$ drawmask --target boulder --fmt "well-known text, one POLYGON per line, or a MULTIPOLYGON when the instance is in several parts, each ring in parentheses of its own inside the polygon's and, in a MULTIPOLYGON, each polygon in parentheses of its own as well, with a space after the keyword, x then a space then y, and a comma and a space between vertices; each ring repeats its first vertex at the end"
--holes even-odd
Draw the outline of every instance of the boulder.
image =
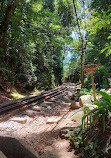
POLYGON ((85 106, 85 108, 87 108, 91 110, 96 109, 94 108, 98 108, 98 106, 97 105, 93 105, 89 103, 86 103, 85 106))
POLYGON ((83 115, 84 117, 84 112, 83 111, 79 111, 77 112, 73 115, 71 120, 73 121, 77 121, 81 119, 82 119, 83 115))
POLYGON ((71 103, 70 108, 74 110, 77 109, 79 109, 81 106, 80 107, 79 102, 75 102, 74 100, 71 100, 71 103))
POLYGON ((92 104, 91 97, 91 95, 82 95, 79 99, 79 103, 81 107, 85 106, 86 103, 88 103, 92 104))

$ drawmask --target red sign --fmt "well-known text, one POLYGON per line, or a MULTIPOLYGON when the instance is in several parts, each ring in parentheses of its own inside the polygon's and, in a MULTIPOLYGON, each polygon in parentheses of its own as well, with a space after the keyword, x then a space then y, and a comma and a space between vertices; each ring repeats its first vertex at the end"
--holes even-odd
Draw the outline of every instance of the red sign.
POLYGON ((99 70, 98 67, 94 67, 96 68, 87 68, 82 71, 86 71, 84 72, 89 71, 99 70))
POLYGON ((86 71, 84 72, 89 71, 100 70, 97 68, 101 65, 98 64, 94 64, 96 65, 87 65, 83 67, 83 71, 86 71))

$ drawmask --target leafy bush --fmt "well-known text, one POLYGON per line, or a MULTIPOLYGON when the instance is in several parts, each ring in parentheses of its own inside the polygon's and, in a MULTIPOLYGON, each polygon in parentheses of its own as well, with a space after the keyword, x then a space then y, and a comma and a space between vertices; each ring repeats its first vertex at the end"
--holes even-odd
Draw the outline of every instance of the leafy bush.
POLYGON ((84 123, 84 127, 86 123, 85 122, 86 117, 87 119, 87 126, 90 125, 90 126, 95 124, 98 120, 99 119, 103 120, 102 121, 103 129, 104 132, 105 128, 105 121, 108 117, 109 112, 111 112, 111 95, 110 95, 105 92, 101 91, 99 92, 102 96, 102 97, 99 101, 95 98, 94 97, 95 103, 98 107, 97 109, 89 110, 89 108, 84 116, 83 115, 82 122, 82 128, 84 123), (90 124, 89 122, 90 120, 90 124))
MULTIPOLYGON (((88 88, 82 88, 78 94, 77 95, 78 98, 83 95, 92 95, 93 91, 93 89, 92 88, 86 89, 88 88)), ((95 93, 98 94, 98 87, 97 89, 95 84, 95 93)))
POLYGON ((70 137, 70 140, 75 143, 74 144, 75 148, 78 148, 81 153, 82 157, 90 158, 89 157, 94 158, 105 157, 103 156, 104 154, 102 150, 98 149, 98 145, 99 141, 98 136, 100 132, 98 129, 96 132, 96 125, 98 126, 99 123, 99 127, 103 132, 104 134, 106 127, 106 123, 108 119, 108 116, 111 111, 111 95, 110 95, 105 92, 101 91, 99 92, 102 96, 102 98, 98 101, 95 97, 95 104, 99 107, 93 110, 85 109, 83 118, 82 119, 82 125, 77 127, 74 132, 70 137), (89 131, 89 137, 88 134, 88 129, 89 131), (90 128, 91 130, 91 131, 89 130, 90 128), (93 133, 94 131, 94 135, 93 133), (92 135, 94 136, 91 136, 92 135))

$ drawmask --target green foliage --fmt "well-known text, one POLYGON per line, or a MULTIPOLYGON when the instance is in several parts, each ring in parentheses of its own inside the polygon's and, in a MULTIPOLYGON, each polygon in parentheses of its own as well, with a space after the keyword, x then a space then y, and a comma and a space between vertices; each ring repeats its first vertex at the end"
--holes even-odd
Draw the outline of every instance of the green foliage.
POLYGON ((82 88, 78 94, 77 93, 77 97, 79 97, 83 95, 91 95, 92 93, 92 89, 88 90, 87 88, 82 88))
MULTIPOLYGON (((16 1, 11 1, 10 5, 11 13, 8 20, 6 15, 7 11, 8 1, 0 1, 0 29, 3 24, 7 24, 4 37, 1 45, 0 41, 0 68, 2 69, 1 73, 3 78, 16 84, 19 83, 23 83, 23 87, 27 85, 32 87, 40 85, 45 88, 49 87, 50 88, 61 84, 61 80, 63 76, 69 79, 73 82, 79 82, 80 78, 81 68, 81 42, 79 38, 77 27, 76 17, 74 14, 73 6, 73 2, 69 0, 57 0, 59 1, 52 0, 36 1, 34 0, 30 1, 23 0, 19 0, 18 6, 15 6, 15 10, 12 9, 16 1), (72 54, 72 56, 68 63, 64 67, 63 60, 69 50, 72 54), (76 37, 71 38, 72 31, 77 34, 76 37)), ((111 16, 110 13, 109 0, 107 0, 108 6, 107 4, 103 5, 104 0, 100 1, 91 0, 91 6, 92 10, 90 18, 89 19, 90 11, 88 7, 90 4, 89 0, 85 3, 80 0, 75 2, 77 8, 79 24, 81 29, 85 28, 87 23, 86 34, 88 41, 88 47, 86 50, 86 64, 93 63, 101 63, 101 65, 105 66, 109 73, 111 72, 110 53, 110 27, 111 25, 110 20, 111 16), (87 22, 85 22, 85 13, 87 17, 87 22)), ((108 87, 107 77, 110 77, 106 75, 102 81, 102 74, 100 71, 100 82, 96 81, 100 84, 99 88, 108 87)), ((95 74, 96 77, 96 71, 95 74)))
MULTIPOLYGON (((94 77, 94 82, 96 86, 96 88, 101 89, 103 88, 106 89, 109 87, 109 83, 108 78, 110 71, 110 69, 108 65, 110 64, 108 63, 107 62, 105 67, 105 65, 101 66, 100 66, 98 71, 94 71, 93 73, 94 77)), ((84 83, 85 87, 89 89, 91 89, 92 85, 91 80, 91 76, 90 72, 88 72, 85 74, 86 76, 84 83)))
POLYGON ((98 158, 104 155, 103 154, 103 153, 100 149, 99 150, 97 145, 98 141, 97 139, 93 140, 88 140, 87 143, 85 139, 84 141, 84 135, 86 131, 86 129, 81 129, 81 126, 77 126, 79 127, 76 127, 74 132, 69 138, 74 144, 75 147, 79 154, 80 153, 81 153, 81 157, 84 158, 84 157, 87 158, 91 157, 92 158, 98 158))
POLYGON ((82 138, 82 134, 83 134, 85 130, 83 128, 81 131, 81 126, 77 126, 79 127, 76 127, 73 134, 71 135, 70 135, 69 139, 73 141, 75 145, 75 148, 79 148, 79 146, 81 142, 82 138))
MULTIPOLYGON (((110 43, 106 43, 105 46, 106 47, 102 49, 101 52, 101 53, 106 52, 106 57, 110 55, 111 53, 111 41, 110 43)), ((111 39, 111 35, 107 38, 110 39, 111 39)))
MULTIPOLYGON (((0 65, 2 77, 4 79, 6 78, 9 82, 12 79, 15 84, 19 83, 23 83, 23 87, 28 87, 41 86, 45 88, 50 88, 61 84, 61 81, 63 73, 63 56, 62 54, 64 46, 72 40, 70 36, 70 29, 66 27, 69 26, 73 18, 72 14, 72 10, 70 1, 66 1, 65 4, 63 2, 63 9, 60 5, 60 1, 56 2, 54 0, 42 1, 27 1, 19 1, 18 5, 12 14, 9 22, 7 31, 3 41, 4 45, 0 49, 0 65), (61 21, 61 13, 64 14, 64 18, 61 21), (65 8, 67 9, 67 14, 65 9, 65 8), (70 10, 69 12, 68 7, 70 10)), ((6 10, 8 4, 6 0, 2 2, 0 2, 0 6, 2 10, 0 18, 0 24, 4 21, 6 10)), ((9 4, 12 5, 12 3, 9 4)))
POLYGON ((101 91, 99 92, 102 96, 102 98, 98 101, 95 97, 94 99, 95 103, 98 107, 97 109, 89 110, 89 109, 86 111, 84 112, 87 113, 83 116, 82 121, 82 127, 86 126, 85 125, 85 123, 88 127, 89 124, 91 126, 95 124, 95 122, 96 124, 98 120, 101 119, 103 128, 103 131, 105 131, 105 122, 108 116, 109 112, 111 112, 111 95, 110 95, 105 92, 101 91), (88 120, 86 124, 85 121, 86 117, 88 120))
MULTIPOLYGON (((98 158, 102 156, 103 156, 103 151, 99 149, 98 148, 98 139, 93 136, 92 138, 88 139, 88 135, 89 137, 90 135, 91 134, 87 135, 88 129, 90 133, 90 130, 93 125, 94 129, 95 129, 96 126, 95 126, 99 121, 100 127, 98 128, 102 128, 103 133, 105 131, 106 123, 106 122, 108 118, 109 113, 111 113, 111 95, 110 95, 105 92, 101 91, 99 92, 102 96, 102 98, 98 101, 95 97, 95 104, 99 107, 97 108, 92 110, 86 109, 84 111, 84 115, 82 119, 82 125, 76 127, 74 132, 70 137, 69 139, 73 142, 74 142, 74 146, 79 149, 79 152, 81 152, 81 156, 84 157, 88 158, 89 157, 93 158, 98 157, 98 158)), ((95 135, 97 135, 98 131, 96 131, 95 135)))

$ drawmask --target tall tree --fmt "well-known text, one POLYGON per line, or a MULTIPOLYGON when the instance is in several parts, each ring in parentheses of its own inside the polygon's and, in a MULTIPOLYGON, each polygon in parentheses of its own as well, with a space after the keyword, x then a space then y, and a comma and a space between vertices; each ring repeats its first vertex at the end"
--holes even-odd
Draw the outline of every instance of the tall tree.
MULTIPOLYGON (((4 42, 4 40, 6 33, 8 29, 9 23, 14 12, 18 4, 18 0, 10 0, 4 1, 6 0, 2 0, 2 2, 0 2, 0 5, 1 9, 0 7, 1 13, 3 10, 4 14, 4 16, 2 18, 0 22, 1 23, 0 28, 0 36, 1 34, 0 39, 0 47, 3 46, 4 42), (5 13, 4 11, 5 9, 5 13)), ((2 14, 3 16, 3 13, 0 14, 2 14)))

